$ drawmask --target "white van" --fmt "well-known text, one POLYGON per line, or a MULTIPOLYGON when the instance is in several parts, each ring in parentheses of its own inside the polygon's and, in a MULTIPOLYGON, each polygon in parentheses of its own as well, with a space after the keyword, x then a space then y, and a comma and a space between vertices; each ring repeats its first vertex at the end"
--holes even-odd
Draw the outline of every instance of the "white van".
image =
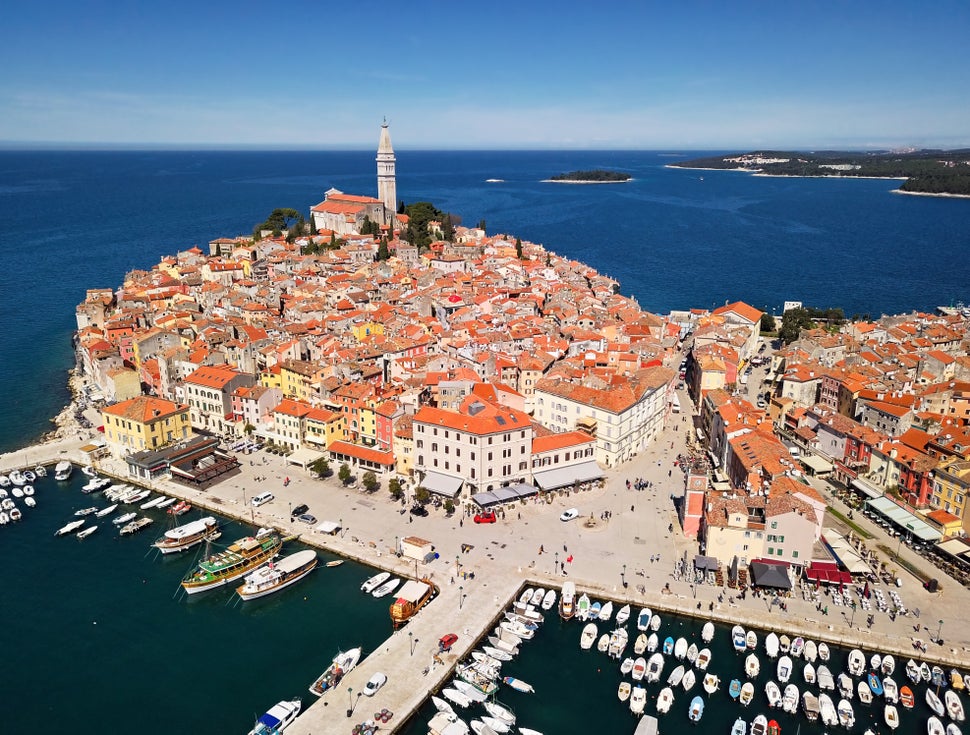
POLYGON ((270 492, 264 492, 255 496, 251 499, 251 503, 253 507, 258 507, 274 499, 275 496, 270 492))

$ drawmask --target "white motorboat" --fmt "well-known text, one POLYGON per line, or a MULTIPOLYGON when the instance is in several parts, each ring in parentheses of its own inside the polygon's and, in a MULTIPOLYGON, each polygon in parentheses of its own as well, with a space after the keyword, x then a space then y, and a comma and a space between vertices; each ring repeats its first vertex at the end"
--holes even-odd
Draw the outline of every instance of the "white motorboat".
MULTIPOLYGON (((947 713, 950 718, 956 722, 963 722, 965 718, 964 708, 959 696, 954 689, 947 689, 944 694, 944 700, 947 713)), ((885 689, 885 681, 884 686, 885 689)))
POLYGON ((22 488, 18 486, 16 486, 10 491, 14 498, 24 498, 24 492, 22 488))
POLYGON ((646 650, 651 653, 656 652, 658 648, 659 644, 659 637, 655 632, 651 632, 650 636, 648 637, 646 650))
POLYGON ((637 637, 634 644, 634 653, 637 655, 642 655, 646 650, 648 639, 645 633, 640 633, 637 637))
POLYGON ((882 656, 878 652, 874 652, 870 658, 870 669, 873 671, 878 672, 881 670, 882 656))
POLYGON ((753 701, 755 691, 753 683, 749 681, 742 685, 739 697, 739 703, 743 706, 748 706, 753 701))
POLYGON ((385 582, 378 587, 371 593, 373 597, 380 598, 390 594, 400 585, 402 580, 394 578, 385 582))
POLYGON ((32 497, 27 496, 24 500, 25 505, 29 507, 36 507, 36 500, 32 497))
POLYGON ((818 683, 820 689, 830 691, 835 689, 835 681, 833 676, 828 668, 824 663, 818 666, 816 671, 818 683))
POLYGON ((8 512, 4 510, 5 511, 0 511, 0 525, 6 525, 10 523, 10 520, 8 512))
POLYGON ((545 588, 539 587, 534 590, 530 601, 532 605, 537 606, 541 605, 542 602, 545 595, 545 588))
POLYGON ((647 697, 645 688, 641 686, 635 686, 631 694, 629 708, 636 715, 642 714, 645 706, 647 697))
POLYGON ((47 468, 43 465, 39 465, 34 468, 34 471, 37 477, 47 477, 47 468))
POLYGON ((819 694, 820 717, 823 723, 828 726, 838 726, 838 715, 834 704, 829 695, 823 692, 819 694))
POLYGON ((639 612, 637 618, 637 627, 639 631, 646 632, 649 628, 652 616, 652 611, 648 608, 642 608, 639 612))
POLYGON ((35 490, 33 485, 25 485, 23 488, 23 495, 26 497, 30 497, 35 494, 35 490))
POLYGON ((687 640, 683 637, 679 637, 675 643, 674 652, 675 659, 682 660, 686 657, 688 646, 687 640))
POLYGON ((612 658, 620 658, 623 654, 628 643, 628 633, 626 628, 618 628, 611 632, 608 653, 612 658))
POLYGON ((73 465, 67 461, 59 461, 55 467, 55 479, 59 481, 64 481, 68 480, 73 470, 73 465))
POLYGON ((806 640, 803 649, 803 658, 810 663, 813 663, 817 660, 818 652, 817 644, 811 640, 806 640))
POLYGON ((97 492, 106 488, 111 485, 112 481, 110 478, 104 477, 99 477, 95 476, 82 486, 81 491, 82 493, 87 494, 97 492))
POLYGON ((360 590, 365 593, 371 593, 378 587, 387 581, 390 577, 392 573, 384 571, 377 574, 364 581, 361 585, 360 590))
POLYGON ((505 650, 488 645, 483 645, 482 649, 485 654, 494 659, 499 661, 506 662, 511 661, 513 658, 512 654, 505 650))
POLYGON ((712 655, 710 649, 705 647, 699 651, 695 663, 696 667, 701 671, 706 671, 710 663, 712 655))
POLYGON ((758 714, 751 723, 751 735, 766 735, 767 729, 767 720, 766 716, 762 714, 758 714))
POLYGON ((898 703, 898 687, 895 681, 891 677, 887 676, 882 679, 883 695, 885 700, 891 703, 898 703))
POLYGON ((576 617, 581 621, 585 621, 589 619, 591 604, 590 599, 586 593, 585 593, 578 598, 576 609, 576 617))
POLYGON ((612 616, 613 612, 613 605, 611 601, 608 601, 601 605, 600 611, 598 617, 599 620, 604 622, 610 620, 612 616))
MULTIPOLYGON (((961 730, 956 724, 951 722, 946 725, 945 735, 963 735, 961 730)), ((966 688, 970 688, 970 687, 966 687, 966 682, 965 685, 966 688)))
POLYGON ((23 474, 20 470, 13 470, 9 475, 9 481, 15 486, 22 486, 27 484, 27 480, 23 474))
POLYGON ((926 703, 935 714, 939 716, 944 716, 945 708, 943 703, 937 695, 931 688, 927 688, 925 695, 926 703))
POLYGON ((793 714, 796 712, 799 700, 799 692, 797 687, 793 684, 788 684, 785 688, 782 701, 782 707, 783 711, 793 714))
MULTIPOLYGON (((702 689, 709 694, 715 693, 719 687, 720 683, 719 677, 712 673, 709 673, 704 676, 702 683, 702 689)), ((780 699, 780 692, 779 697, 780 699)))
POLYGON ((299 698, 291 700, 283 700, 272 707, 258 719, 254 727, 248 735, 274 735, 283 731, 297 718, 303 704, 299 698))
POLYGON ((706 643, 710 643, 714 637, 715 631, 715 626, 711 621, 707 621, 704 625, 702 629, 701 634, 702 641, 706 643))
POLYGON ((0 489, 7 488, 11 487, 11 483, 8 476, 4 474, 0 474, 0 489))
POLYGON ((529 588, 524 589, 519 598, 519 602, 526 603, 531 603, 532 598, 535 592, 534 588, 529 587, 529 588))
POLYGON ((98 526, 96 524, 83 529, 76 534, 76 538, 80 540, 86 538, 98 530, 98 526))
POLYGON ((734 726, 733 724, 730 735, 747 735, 747 723, 740 717, 735 720, 734 726))
POLYGON ((884 675, 891 675, 894 673, 895 665, 895 659, 891 654, 887 654, 882 657, 881 669, 884 675))
POLYGON ((662 671, 664 663, 663 655, 658 652, 651 655, 652 656, 648 659, 647 670, 645 677, 646 681, 652 683, 659 681, 662 671))
POLYGON ((329 667, 309 687, 310 693, 320 697, 327 691, 333 689, 339 684, 343 677, 355 668, 360 658, 362 650, 359 646, 344 652, 339 652, 333 659, 329 667))
POLYGON ((625 604, 617 613, 616 617, 616 621, 617 625, 625 625, 629 619, 631 614, 631 608, 629 604, 625 604))
POLYGON ((628 682, 624 681, 619 684, 617 693, 618 699, 622 702, 626 701, 629 699, 632 689, 632 685, 628 682))
POLYGON ((658 712, 665 714, 669 711, 674 701, 674 693, 670 686, 667 686, 662 689, 658 696, 656 706, 658 712))
POLYGON ((595 623, 589 622, 582 630, 580 641, 580 648, 588 651, 596 640, 598 633, 597 627, 595 623))
POLYGON ((445 700, 434 695, 432 695, 431 698, 432 703, 435 707, 438 712, 443 712, 454 713, 454 710, 450 704, 445 700))
POLYGON ((547 610, 551 609, 556 602, 557 598, 557 592, 551 588, 544 594, 541 606, 543 610, 547 610))
POLYGON ((790 655, 794 658, 801 658, 804 647, 804 640, 801 636, 797 636, 792 642, 790 651, 790 655))
POLYGON ((140 509, 144 510, 146 509, 157 508, 166 498, 166 496, 160 495, 141 504, 140 509))
POLYGON ((826 642, 823 641, 818 644, 818 658, 824 662, 828 662, 830 658, 830 650, 826 642))
POLYGON ((864 656, 859 649, 852 649, 849 654, 847 665, 849 673, 854 677, 862 676, 865 670, 866 661, 864 656))
POLYGON ((892 731, 899 727, 899 717, 897 709, 894 704, 886 704, 884 708, 884 720, 886 724, 892 731))
POLYGON ((568 581, 563 584, 561 592, 559 604, 559 613, 562 619, 569 620, 576 615, 575 598, 575 586, 572 581, 568 581))
POLYGON ((777 677, 779 681, 784 684, 788 682, 792 672, 792 659, 787 655, 783 655, 779 660, 777 666, 777 677))
POLYGON ((83 517, 91 514, 97 512, 98 508, 94 506, 76 510, 74 514, 77 517, 83 517))
MULTIPOLYGON (((510 725, 498 719, 487 715, 481 717, 481 722, 490 730, 486 730, 483 728, 479 728, 479 735, 487 735, 488 731, 489 731, 503 735, 510 731, 510 725)), ((474 719, 471 723, 475 723, 474 719)))
POLYGON ((679 664, 670 674, 667 679, 667 684, 671 686, 679 686, 684 676, 686 669, 683 664, 679 664))
POLYGON ((516 721, 516 717, 511 711, 494 701, 487 701, 482 704, 488 712, 490 716, 503 722, 509 725, 513 725, 516 721))
POLYGON ((96 512, 95 516, 100 518, 111 514, 117 509, 118 505, 116 504, 112 504, 96 512))
POLYGON ((781 704, 783 697, 782 693, 778 685, 773 680, 768 680, 765 685, 765 693, 770 707, 774 708, 779 706, 781 704))
POLYGON ((646 674, 647 664, 646 660, 641 656, 634 661, 631 668, 631 675, 634 680, 641 681, 646 674))
POLYGON ((850 702, 846 698, 841 698, 837 706, 837 712, 839 723, 843 728, 849 729, 853 727, 855 722, 855 718, 854 711, 850 702))
POLYGON ((927 735, 945 735, 946 731, 943 724, 940 719, 935 716, 930 716, 927 721, 926 728, 927 735))
POLYGON ((630 674, 634 666, 634 659, 631 657, 626 657, 622 662, 620 667, 620 671, 621 675, 625 675, 630 674))
POLYGON ((782 634, 779 638, 779 650, 782 655, 787 655, 790 651, 791 641, 788 635, 782 634))
POLYGON ((684 678, 681 681, 681 685, 685 691, 690 691, 696 682, 696 675, 693 669, 685 669, 684 678))
POLYGON ((168 507, 179 501, 179 499, 175 497, 167 497, 155 507, 159 509, 163 509, 168 507))
POLYGON ((744 628, 739 625, 735 625, 732 629, 732 643, 736 652, 743 652, 746 648, 746 634, 744 628))
POLYGON ((61 536, 69 534, 76 531, 84 525, 86 521, 82 519, 70 522, 55 532, 55 536, 61 536))
POLYGON ((535 629, 527 627, 520 622, 516 621, 514 622, 505 620, 498 625, 502 630, 506 631, 523 640, 530 640, 534 637, 535 629))
POLYGON ((873 699, 873 693, 866 680, 862 678, 857 685, 857 692, 860 702, 867 705, 872 703, 873 699))
POLYGON ((607 652, 609 645, 609 634, 605 633, 598 638, 597 645, 597 650, 602 653, 607 652))
POLYGON ((22 513, 19 508, 15 507, 9 511, 10 521, 15 522, 22 520, 22 513))
POLYGON ((689 664, 693 665, 695 662, 699 653, 699 650, 696 643, 692 642, 691 643, 687 650, 686 657, 689 664))
POLYGON ((837 687, 842 697, 850 700, 853 698, 854 688, 853 680, 844 672, 840 672, 837 677, 837 687))
POLYGON ((756 678, 760 672, 760 662, 756 654, 752 652, 745 658, 745 673, 748 678, 756 678))
POLYGON ((752 651, 757 648, 757 640, 758 640, 756 632, 752 630, 748 630, 746 634, 745 639, 747 649, 752 651))
POLYGON ((122 499, 122 502, 129 503, 139 503, 147 498, 151 495, 151 491, 146 489, 140 489, 129 497, 122 499))
POLYGON ((807 719, 811 721, 815 721, 819 718, 820 708, 819 700, 811 691, 806 691, 802 693, 802 706, 803 712, 807 719))
POLYGON ((653 632, 657 632, 660 628, 662 623, 661 616, 655 613, 651 616, 650 623, 650 630, 653 632))
POLYGON ((817 679, 816 671, 814 666, 810 663, 806 663, 803 669, 803 678, 806 684, 813 685, 816 683, 817 679))
POLYGON ((137 517, 137 513, 133 512, 129 512, 115 518, 111 520, 113 524, 119 526, 123 525, 133 520, 137 517))
POLYGON ((461 707, 467 708, 473 702, 470 698, 455 688, 444 688, 441 693, 445 699, 461 707))
POLYGON ((81 467, 82 473, 91 478, 96 477, 97 473, 94 467, 89 465, 85 465, 81 467))

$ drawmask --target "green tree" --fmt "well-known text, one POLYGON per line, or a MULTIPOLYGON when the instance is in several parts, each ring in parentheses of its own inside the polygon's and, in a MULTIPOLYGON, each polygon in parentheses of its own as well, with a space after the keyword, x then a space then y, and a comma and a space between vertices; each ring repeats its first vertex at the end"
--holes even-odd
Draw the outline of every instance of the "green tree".
POLYGON ((797 340, 802 329, 809 329, 815 326, 807 309, 803 307, 799 307, 785 312, 782 318, 782 325, 778 333, 779 337, 783 343, 790 344, 797 340))
POLYGON ((378 261, 384 261, 390 259, 390 254, 386 237, 381 237, 378 251, 376 256, 378 261))
POLYGON ((338 478, 342 484, 347 485, 352 477, 351 469, 347 463, 343 463, 340 467, 338 473, 338 478))
POLYGON ((389 480, 388 489, 391 496, 395 501, 400 500, 403 494, 403 488, 402 490, 400 479, 396 477, 394 477, 389 480))
POLYGON ((258 238, 262 230, 271 230, 274 236, 279 236, 283 230, 289 230, 293 226, 304 222, 303 217, 297 210, 290 208, 276 208, 264 222, 259 224, 254 227, 254 237, 258 238))
POLYGON ((251 436, 255 430, 255 426, 247 422, 243 430, 247 436, 251 436))
POLYGON ((521 260, 524 259, 522 244, 521 240, 518 236, 515 241, 516 257, 521 260))
POLYGON ((760 331, 764 333, 774 333, 776 329, 776 322, 772 314, 765 312, 761 318, 760 323, 760 331))
POLYGON ((418 486, 415 490, 414 496, 416 501, 423 504, 427 502, 430 498, 430 491, 426 488, 422 486, 418 486))
POLYGON ((445 213, 441 221, 442 240, 449 242, 453 242, 454 238, 454 227, 451 215, 447 213, 445 213))
POLYGON ((446 514, 451 515, 455 510, 455 506, 454 502, 451 498, 447 498, 444 503, 444 509, 446 514))
POLYGON ((373 471, 367 471, 362 478, 362 482, 367 492, 372 493, 376 492, 380 487, 380 483, 373 471))
POLYGON ((325 458, 321 457, 308 464, 308 468, 319 478, 325 478, 331 474, 329 463, 325 458))
POLYGON ((483 218, 478 222, 477 229, 479 229, 483 231, 483 232, 486 231, 486 220, 483 218))

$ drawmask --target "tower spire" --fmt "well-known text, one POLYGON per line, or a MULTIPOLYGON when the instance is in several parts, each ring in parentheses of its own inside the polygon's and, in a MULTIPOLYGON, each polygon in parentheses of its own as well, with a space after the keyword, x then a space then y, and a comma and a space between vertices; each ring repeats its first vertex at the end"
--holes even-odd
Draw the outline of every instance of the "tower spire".
POLYGON ((385 210, 384 224, 390 224, 397 210, 396 181, 395 171, 396 167, 396 160, 391 142, 387 121, 385 116, 382 123, 376 160, 377 168, 378 198, 382 200, 385 210))

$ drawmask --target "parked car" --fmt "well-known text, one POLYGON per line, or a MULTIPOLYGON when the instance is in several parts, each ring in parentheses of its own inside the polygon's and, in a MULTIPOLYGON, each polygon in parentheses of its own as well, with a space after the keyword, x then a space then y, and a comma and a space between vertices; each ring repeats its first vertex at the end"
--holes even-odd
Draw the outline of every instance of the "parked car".
POLYGON ((448 652, 458 639, 457 634, 449 633, 439 638, 439 652, 448 652))
POLYGON ((423 505, 415 505, 410 508, 410 513, 417 516, 422 517, 428 516, 429 512, 423 505))
POLYGON ((570 508, 563 512, 560 517, 560 520, 564 522, 570 521, 575 519, 579 516, 579 512, 577 508, 570 508))
POLYGON ((292 509, 291 513, 291 517, 296 517, 306 513, 309 511, 309 506, 306 504, 300 504, 292 509))
POLYGON ((372 696, 387 682, 387 677, 384 673, 376 672, 365 685, 362 693, 367 696, 372 696))
POLYGON ((258 507, 264 504, 273 500, 275 496, 270 492, 264 492, 255 496, 251 499, 251 503, 253 507, 258 507))
POLYGON ((482 513, 476 514, 473 519, 476 524, 483 524, 495 523, 497 519, 495 513, 491 511, 487 511, 482 513))
POLYGON ((311 514, 307 513, 303 513, 296 518, 296 520, 309 525, 317 524, 317 518, 311 514))

